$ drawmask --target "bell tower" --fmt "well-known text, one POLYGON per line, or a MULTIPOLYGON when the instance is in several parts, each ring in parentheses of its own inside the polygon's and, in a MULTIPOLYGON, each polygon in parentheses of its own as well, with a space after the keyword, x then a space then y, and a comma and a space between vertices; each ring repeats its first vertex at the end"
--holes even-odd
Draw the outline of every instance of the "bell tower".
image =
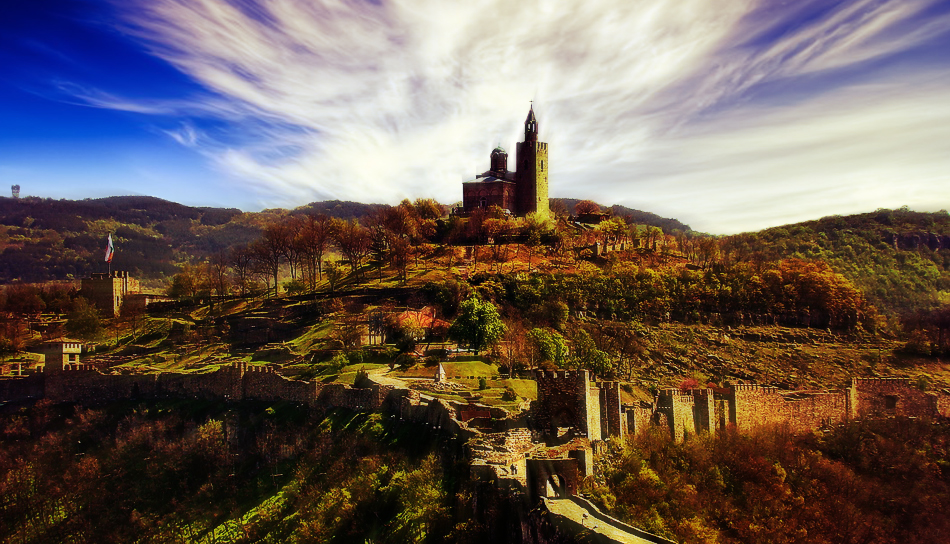
POLYGON ((517 215, 523 216, 529 213, 537 213, 546 217, 549 213, 548 188, 548 152, 547 143, 538 141, 538 123, 532 106, 525 122, 525 134, 524 141, 517 144, 516 157, 516 189, 517 215))

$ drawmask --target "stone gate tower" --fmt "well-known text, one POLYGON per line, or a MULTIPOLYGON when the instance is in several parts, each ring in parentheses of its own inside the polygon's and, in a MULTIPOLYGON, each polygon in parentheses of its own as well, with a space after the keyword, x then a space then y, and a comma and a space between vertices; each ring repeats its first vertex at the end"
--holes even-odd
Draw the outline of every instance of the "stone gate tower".
POLYGON ((549 211, 548 192, 548 143, 538 141, 538 124, 532 106, 525 122, 524 141, 517 144, 516 161, 516 187, 518 214, 523 215, 530 213, 537 213, 547 217, 549 211))

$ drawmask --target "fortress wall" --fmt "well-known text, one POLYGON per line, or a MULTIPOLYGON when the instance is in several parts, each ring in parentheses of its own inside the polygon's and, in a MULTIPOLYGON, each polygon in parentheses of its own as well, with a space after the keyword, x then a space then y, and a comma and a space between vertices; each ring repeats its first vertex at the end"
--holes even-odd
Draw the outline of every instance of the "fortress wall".
POLYGON ((692 392, 694 402, 693 411, 693 418, 695 426, 695 432, 699 433, 701 432, 712 433, 716 431, 717 427, 716 411, 713 390, 706 388, 702 389, 694 389, 692 392))
POLYGON ((623 406, 625 413, 628 433, 634 435, 639 433, 650 426, 653 416, 654 409, 651 403, 641 402, 635 405, 627 405, 623 406))
POLYGON ((32 376, 0 379, 0 401, 19 401, 33 399, 40 399, 44 397, 45 383, 45 376, 42 374, 30 375, 32 376))
POLYGON ((154 389, 154 376, 148 375, 105 375, 96 370, 66 370, 45 376, 45 386, 44 397, 54 402, 72 402, 93 405, 129 399, 147 394, 154 389))
POLYGON ((734 385, 733 404, 737 428, 742 432, 748 432, 761 427, 779 425, 787 425, 795 432, 814 430, 826 424, 844 421, 848 418, 849 404, 848 394, 842 393, 796 393, 783 395, 776 388, 742 384, 734 385))
POLYGON ((848 399, 847 394, 839 392, 824 392, 820 393, 814 393, 804 398, 791 400, 785 399, 784 411, 789 426, 792 431, 799 433, 811 431, 830 424, 844 422, 848 417, 848 399))
POLYGON ((243 398, 271 401, 283 400, 311 404, 316 401, 318 393, 317 384, 313 382, 294 380, 286 378, 276 373, 273 368, 268 368, 258 371, 250 371, 245 373, 243 377, 243 398))
POLYGON ((601 432, 604 437, 616 437, 623 441, 625 437, 626 426, 621 419, 626 415, 622 413, 620 400, 619 385, 617 382, 602 382, 600 385, 600 414, 601 432))
POLYGON ((214 372, 203 374, 192 374, 162 373, 157 376, 156 395, 163 397, 176 397, 210 399, 219 398, 227 400, 239 400, 243 398, 243 392, 241 384, 241 370, 232 367, 230 368, 221 368, 214 372))
POLYGON ((657 406, 656 411, 663 414, 670 429, 672 438, 677 442, 682 441, 687 434, 695 433, 697 428, 694 416, 695 400, 691 394, 677 389, 666 389, 659 391, 657 398, 657 406))
POLYGON ((535 419, 540 428, 551 430, 561 427, 572 427, 593 440, 601 437, 600 421, 599 390, 591 387, 589 374, 586 370, 578 371, 559 370, 555 372, 546 371, 536 372, 535 377, 537 383, 538 399, 535 405, 535 419))
POLYGON ((601 401, 600 389, 595 386, 591 385, 584 390, 583 398, 580 404, 580 409, 582 413, 586 414, 587 423, 586 428, 587 431, 586 436, 592 440, 600 440, 604 438, 604 431, 601 426, 601 412, 600 399, 601 401))
MULTIPOLYGON (((851 417, 865 417, 876 414, 884 414, 935 418, 940 412, 939 408, 941 404, 940 395, 924 392, 912 386, 907 379, 891 378, 861 379, 854 378, 849 392, 852 406, 851 417)), ((943 400, 944 406, 947 401, 943 400)))

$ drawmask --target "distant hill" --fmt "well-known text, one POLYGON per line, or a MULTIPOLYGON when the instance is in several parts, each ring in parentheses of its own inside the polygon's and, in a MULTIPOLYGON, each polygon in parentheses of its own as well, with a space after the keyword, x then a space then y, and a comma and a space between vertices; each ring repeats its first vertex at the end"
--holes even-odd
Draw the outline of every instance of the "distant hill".
MULTIPOLYGON (((674 231, 680 231, 687 232, 691 230, 689 226, 675 219, 662 217, 652 213, 633 209, 620 205, 614 205, 609 207, 601 205, 601 208, 613 210, 612 211, 615 216, 626 217, 630 217, 633 223, 643 225, 656 226, 661 228, 667 233, 671 233, 674 231)), ((552 203, 556 201, 562 203, 569 212, 573 214, 577 203, 583 199, 563 198, 549 198, 552 203)))
POLYGON ((932 213, 911 211, 906 208, 895 210, 881 209, 874 212, 847 216, 832 216, 805 222, 719 238, 724 260, 736 262, 765 262, 788 258, 821 259, 853 282, 884 313, 893 315, 933 307, 950 300, 950 215, 945 211, 932 213))
POLYGON ((354 219, 359 219, 371 212, 383 206, 382 204, 368 204, 350 201, 330 200, 331 201, 313 202, 295 209, 290 213, 295 214, 310 213, 312 212, 321 213, 329 217, 347 220, 354 219))
POLYGON ((177 272, 178 264, 196 257, 200 258, 234 244, 248 241, 258 237, 260 226, 242 219, 245 214, 239 210, 207 207, 191 207, 149 196, 119 196, 98 199, 72 200, 58 200, 29 197, 18 199, 0 197, 0 282, 19 280, 32 282, 83 277, 92 272, 107 270, 103 258, 107 235, 112 232, 116 250, 112 268, 130 271, 143 277, 161 277, 177 272))

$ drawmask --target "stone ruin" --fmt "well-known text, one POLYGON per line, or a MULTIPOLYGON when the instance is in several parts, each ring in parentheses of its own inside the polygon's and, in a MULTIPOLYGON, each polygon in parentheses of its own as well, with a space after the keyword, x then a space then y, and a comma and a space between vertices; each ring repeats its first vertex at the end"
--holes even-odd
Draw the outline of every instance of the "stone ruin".
POLYGON ((0 401, 27 401, 39 399, 94 405, 129 399, 199 398, 203 399, 289 401, 327 408, 339 407, 360 411, 382 410, 401 421, 414 422, 466 441, 472 478, 495 483, 500 488, 527 494, 531 499, 569 497, 576 493, 585 477, 593 475, 593 457, 604 448, 605 440, 622 439, 654 425, 667 429, 677 442, 692 434, 715 433, 733 425, 740 433, 769 427, 783 426, 795 432, 805 432, 857 418, 894 415, 936 419, 950 416, 950 394, 922 392, 904 379, 854 379, 845 391, 806 391, 784 392, 772 387, 741 383, 728 388, 665 389, 658 392, 652 402, 623 403, 620 382, 594 382, 587 371, 536 372, 538 396, 527 411, 514 415, 501 408, 479 404, 472 398, 458 402, 431 397, 417 390, 377 384, 363 387, 288 379, 272 368, 237 361, 209 373, 108 374, 77 362, 48 367, 48 372, 0 380, 0 401))

